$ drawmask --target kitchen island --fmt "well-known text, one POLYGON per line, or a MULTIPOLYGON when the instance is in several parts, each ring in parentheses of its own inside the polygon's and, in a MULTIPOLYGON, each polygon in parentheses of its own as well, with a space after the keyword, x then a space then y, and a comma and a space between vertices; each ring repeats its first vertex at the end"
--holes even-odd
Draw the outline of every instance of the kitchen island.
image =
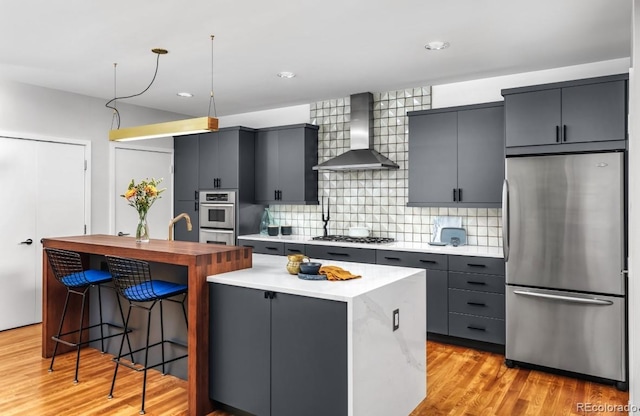
MULTIPOLYGON (((81 236, 54 238, 46 238, 42 240, 43 247, 55 248, 73 251, 80 253, 84 264, 89 265, 91 255, 110 255, 126 257, 156 263, 174 265, 186 268, 188 289, 188 318, 189 322, 187 338, 188 347, 188 402, 190 415, 205 415, 214 409, 208 395, 209 386, 208 367, 209 353, 208 349, 209 335, 209 293, 207 285, 207 276, 251 267, 252 263, 251 250, 243 247, 212 245, 178 241, 152 240, 148 243, 136 243, 134 238, 105 235, 85 235, 81 236)), ((52 356, 54 343, 50 337, 57 332, 66 290, 55 278, 50 268, 47 256, 43 256, 43 313, 42 336, 42 357, 46 358, 52 356)), ((80 308, 79 302, 70 304, 67 317, 79 316, 80 308)), ((71 324, 78 322, 72 318, 65 321, 71 324)), ((68 326, 62 329, 66 331, 74 329, 68 326)), ((61 344, 58 350, 63 351, 65 346, 61 344)))
POLYGON ((423 269, 332 261, 323 263, 339 266, 363 277, 345 281, 305 280, 286 272, 287 257, 253 254, 253 268, 208 277, 211 293, 210 395, 215 401, 253 414, 286 416, 291 415, 373 416, 408 414, 426 397, 426 359, 425 326, 426 322, 425 273, 423 269))

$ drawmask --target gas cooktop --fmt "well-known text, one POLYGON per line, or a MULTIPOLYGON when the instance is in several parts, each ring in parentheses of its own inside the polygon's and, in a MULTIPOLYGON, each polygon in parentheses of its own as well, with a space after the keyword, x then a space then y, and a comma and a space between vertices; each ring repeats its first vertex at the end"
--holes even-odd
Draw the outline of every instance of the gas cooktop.
POLYGON ((326 236, 319 236, 311 238, 314 240, 324 241, 345 242, 356 243, 377 244, 381 244, 395 242, 394 238, 376 237, 353 237, 342 235, 330 235, 326 236))

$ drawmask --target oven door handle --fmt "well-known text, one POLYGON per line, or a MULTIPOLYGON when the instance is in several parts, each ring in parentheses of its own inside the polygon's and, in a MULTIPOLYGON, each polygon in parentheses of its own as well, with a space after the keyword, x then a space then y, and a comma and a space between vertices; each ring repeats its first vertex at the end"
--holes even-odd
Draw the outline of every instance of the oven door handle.
POLYGON ((201 207, 207 207, 207 208, 211 207, 215 208, 216 207, 229 207, 233 208, 234 206, 234 204, 230 203, 200 203, 201 207))
POLYGON ((200 232, 212 233, 216 233, 233 234, 234 232, 233 230, 221 229, 214 229, 200 228, 200 232))

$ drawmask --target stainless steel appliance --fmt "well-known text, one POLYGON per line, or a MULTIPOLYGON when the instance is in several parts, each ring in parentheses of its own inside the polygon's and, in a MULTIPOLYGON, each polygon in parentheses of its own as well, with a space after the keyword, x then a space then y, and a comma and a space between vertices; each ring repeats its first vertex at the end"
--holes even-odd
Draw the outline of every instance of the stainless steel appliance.
POLYGON ((233 191, 226 191, 222 192, 214 191, 200 191, 200 217, 199 242, 204 243, 231 245, 235 245, 236 233, 236 193, 233 191))
POLYGON ((619 389, 627 387, 625 276, 624 154, 617 152, 506 158, 506 178, 503 191, 503 244, 506 263, 506 364, 525 363, 582 374, 615 381, 619 389))

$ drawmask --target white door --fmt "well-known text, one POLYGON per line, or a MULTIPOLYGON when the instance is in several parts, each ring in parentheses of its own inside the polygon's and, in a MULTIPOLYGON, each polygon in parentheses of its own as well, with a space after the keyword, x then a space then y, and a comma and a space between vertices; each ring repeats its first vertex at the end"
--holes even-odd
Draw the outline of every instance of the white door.
POLYGON ((37 241, 34 242, 36 246, 36 283, 36 308, 41 318, 42 272, 42 249, 41 238, 52 237, 75 236, 84 234, 86 221, 85 212, 86 191, 85 186, 85 156, 86 146, 80 145, 46 142, 38 142, 38 187, 36 218, 36 227, 37 241))
POLYGON ((128 204, 126 200, 120 196, 126 192, 129 183, 133 178, 137 184, 141 180, 149 178, 164 179, 158 188, 166 188, 150 209, 147 217, 151 239, 168 239, 168 224, 172 218, 173 204, 172 151, 168 149, 146 149, 139 147, 126 147, 122 145, 116 145, 114 152, 114 192, 115 234, 121 233, 134 237, 138 218, 136 210, 128 204))
POLYGON ((0 210, 0 226, 4 234, 0 241, 0 330, 42 322, 42 247, 39 240, 44 237, 83 234, 85 219, 85 146, 0 137, 0 188, 4 195, 0 210))

